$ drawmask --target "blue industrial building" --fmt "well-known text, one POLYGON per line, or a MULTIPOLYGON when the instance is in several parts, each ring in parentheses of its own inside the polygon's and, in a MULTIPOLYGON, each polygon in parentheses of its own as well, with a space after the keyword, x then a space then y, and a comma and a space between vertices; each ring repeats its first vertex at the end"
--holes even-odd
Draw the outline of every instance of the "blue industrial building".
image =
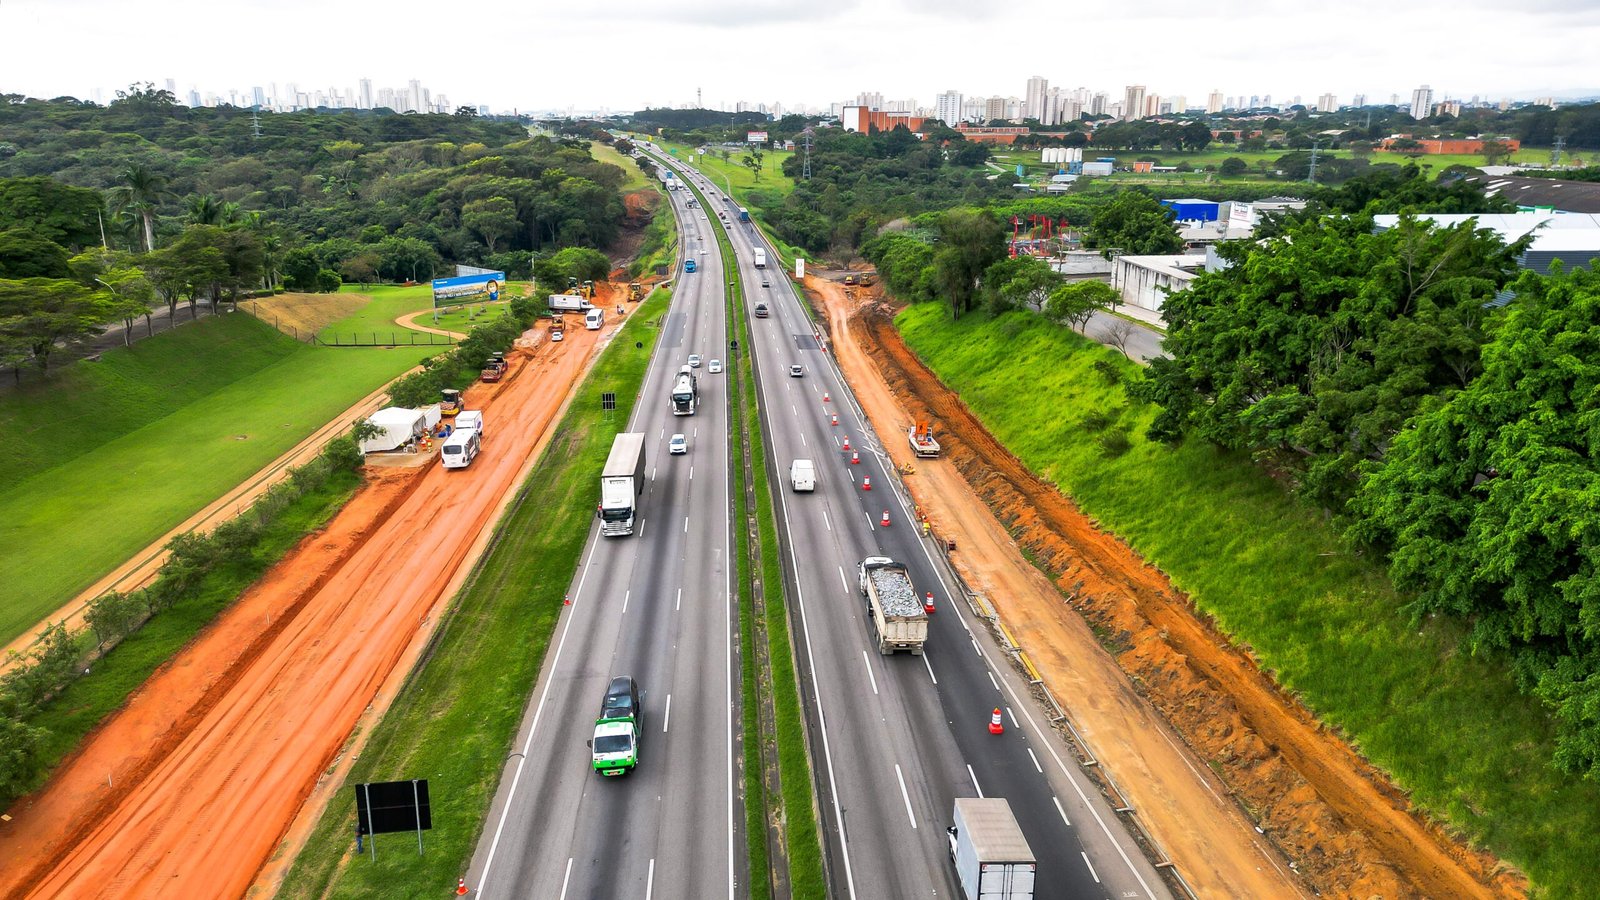
POLYGON ((1210 222, 1217 221, 1220 217, 1220 203, 1198 199, 1172 199, 1158 201, 1164 206, 1172 210, 1176 221, 1181 222, 1210 222))

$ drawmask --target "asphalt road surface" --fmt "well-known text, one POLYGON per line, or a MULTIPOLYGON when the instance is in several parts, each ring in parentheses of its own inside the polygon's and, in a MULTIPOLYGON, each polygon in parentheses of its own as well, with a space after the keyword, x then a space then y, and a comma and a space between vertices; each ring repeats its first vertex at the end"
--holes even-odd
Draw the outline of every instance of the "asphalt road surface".
MULTIPOLYGON (((1082 774, 994 640, 954 596, 954 590, 885 469, 886 457, 817 338, 786 273, 774 265, 755 269, 751 251, 761 237, 750 225, 738 223, 734 203, 724 201, 749 306, 766 301, 772 316, 753 320, 755 361, 773 481, 784 488, 778 510, 804 693, 817 761, 831 888, 837 898, 960 897, 949 860, 946 832, 956 797, 982 796, 1007 798, 1039 862, 1037 898, 1142 898, 1171 896, 1093 784, 1082 774), (880 656, 870 642, 865 602, 856 585, 856 564, 875 554, 906 563, 919 592, 933 592, 936 605, 926 655, 880 656), (818 472, 815 494, 788 491, 788 466, 794 458, 812 458, 818 472), (988 731, 990 712, 1000 707, 1006 731, 997 737, 988 731), (861 461, 852 465, 842 443, 848 435, 861 461), (792 363, 805 367, 802 377, 789 376, 792 363)), ((883 439, 907 440, 900 432, 883 439)))
MULTIPOLYGON (((727 341, 722 265, 702 210, 686 208, 687 192, 670 193, 680 225, 682 254, 696 258, 700 272, 677 272, 675 295, 631 422, 608 423, 617 431, 645 432, 647 486, 639 504, 641 520, 632 536, 603 538, 595 522, 569 592, 571 605, 560 620, 466 879, 481 898, 710 898, 743 896, 746 868, 742 802, 735 792, 734 743, 739 696, 733 637, 736 620, 729 564, 730 532, 727 376, 698 369, 701 403, 694 416, 674 417, 668 405, 672 379, 691 353, 722 359, 727 341), (635 677, 644 696, 640 766, 623 777, 603 778, 592 772, 587 744, 608 680, 623 673, 635 677), (680 431, 688 437, 688 454, 670 457, 667 440, 680 431)), ((592 493, 577 502, 598 502, 598 476, 592 493)))

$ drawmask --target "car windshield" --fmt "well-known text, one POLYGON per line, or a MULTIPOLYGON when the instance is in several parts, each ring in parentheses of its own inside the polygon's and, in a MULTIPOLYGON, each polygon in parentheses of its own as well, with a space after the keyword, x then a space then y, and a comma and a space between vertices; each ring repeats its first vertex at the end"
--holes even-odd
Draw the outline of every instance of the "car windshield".
POLYGON ((594 740, 594 752, 598 754, 625 753, 632 750, 632 737, 623 733, 622 735, 609 735, 598 737, 594 740))

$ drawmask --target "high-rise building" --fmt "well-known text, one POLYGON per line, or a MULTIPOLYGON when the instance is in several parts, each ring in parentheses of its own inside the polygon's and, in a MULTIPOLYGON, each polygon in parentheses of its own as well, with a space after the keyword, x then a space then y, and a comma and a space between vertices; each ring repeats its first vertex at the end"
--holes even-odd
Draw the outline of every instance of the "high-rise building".
POLYGON ((1150 93, 1145 95, 1142 116, 1147 118, 1160 115, 1162 103, 1162 100, 1159 94, 1150 93))
POLYGON ((1355 94, 1352 100, 1352 106, 1356 108, 1361 108, 1367 106, 1367 98, 1365 94, 1355 94))
POLYGON ((396 108, 395 92, 393 88, 380 88, 377 95, 375 108, 386 108, 392 110, 396 108))
POLYGON ((1044 111, 1048 86, 1048 81, 1041 76, 1036 75, 1029 78, 1026 83, 1025 104, 1023 112, 1023 117, 1035 119, 1043 123, 1044 111))
POLYGON ((1187 99, 1185 95, 1178 95, 1172 98, 1170 106, 1172 113, 1180 115, 1186 112, 1187 108, 1187 99))
POLYGON ((252 105, 257 108, 265 106, 267 102, 266 93, 262 86, 252 86, 251 93, 252 105))
POLYGON ((1336 95, 1332 93, 1325 93, 1319 97, 1317 105, 1318 111, 1325 112, 1333 112, 1337 111, 1339 107, 1336 95))
POLYGON ((1415 119, 1422 119, 1431 115, 1433 103, 1433 92, 1430 85, 1425 85, 1413 90, 1409 113, 1415 119))
POLYGON ((192 87, 188 92, 188 105, 192 108, 197 108, 202 105, 200 96, 197 90, 192 87))
POLYGON ((360 109, 372 109, 374 106, 374 99, 372 87, 372 82, 370 78, 361 78, 359 82, 358 105, 360 109))
POLYGON ((864 92, 858 93, 855 105, 864 107, 871 111, 876 111, 883 110, 884 106, 883 96, 881 92, 864 92))
POLYGON ((963 96, 959 91, 949 90, 936 95, 935 113, 934 117, 942 121, 948 126, 952 127, 963 119, 963 96))
POLYGON ((1262 107, 1273 107, 1272 94, 1267 94, 1262 96, 1262 107))
POLYGON ((1006 98, 996 96, 988 98, 985 104, 984 119, 985 123, 991 122, 995 120, 1003 120, 1007 118, 1007 103, 1006 98))
POLYGON ((1096 92, 1091 99, 1089 106, 1089 115, 1108 115, 1109 95, 1105 92, 1096 92))
POLYGON ((1121 106, 1122 112, 1122 120, 1131 121, 1141 117, 1144 113, 1145 97, 1146 89, 1144 85, 1130 85, 1125 88, 1125 96, 1121 106))
POLYGON ((426 109, 420 81, 416 79, 411 79, 408 84, 408 96, 406 100, 406 109, 401 111, 421 112, 426 109))
POLYGON ((1209 114, 1218 114, 1222 112, 1224 108, 1224 96, 1218 89, 1214 89, 1208 96, 1206 111, 1209 114))

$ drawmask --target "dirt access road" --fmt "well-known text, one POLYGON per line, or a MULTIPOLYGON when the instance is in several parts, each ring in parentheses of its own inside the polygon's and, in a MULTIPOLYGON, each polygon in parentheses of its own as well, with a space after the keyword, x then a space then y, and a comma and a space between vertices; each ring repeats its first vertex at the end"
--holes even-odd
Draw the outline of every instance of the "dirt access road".
POLYGON ((832 281, 808 276, 807 287, 824 303, 836 355, 897 465, 912 467, 904 481, 940 536, 956 539, 955 565, 970 585, 987 597, 1156 839, 1201 897, 1286 897, 1310 893, 1366 897, 1488 897, 1521 895, 1527 884, 1492 857, 1462 847, 1409 811, 1399 790, 1263 677, 1254 664, 1196 616, 1186 598, 1121 542, 1097 529, 1063 494, 1036 477, 992 438, 953 394, 906 349, 881 306, 861 312, 832 281), (917 417, 936 422, 946 457, 919 461, 898 437, 917 417), (1256 811, 1266 833, 1304 877, 1287 872, 1237 803, 1256 811), (1113 657, 1099 644, 1089 622, 1123 638, 1125 649, 1113 657), (1053 584, 1022 556, 1017 539, 1057 578, 1053 584))
POLYGON ((565 342, 512 351, 512 374, 499 385, 476 385, 467 395, 468 406, 485 409, 488 428, 483 452, 470 469, 372 470, 373 481, 322 531, 309 537, 196 640, 164 667, 65 764, 42 792, 17 803, 0 831, 0 896, 149 897, 183 884, 208 896, 242 896, 368 705, 387 705, 397 675, 424 645, 443 602, 452 595, 588 364, 606 331, 570 330, 565 342))

